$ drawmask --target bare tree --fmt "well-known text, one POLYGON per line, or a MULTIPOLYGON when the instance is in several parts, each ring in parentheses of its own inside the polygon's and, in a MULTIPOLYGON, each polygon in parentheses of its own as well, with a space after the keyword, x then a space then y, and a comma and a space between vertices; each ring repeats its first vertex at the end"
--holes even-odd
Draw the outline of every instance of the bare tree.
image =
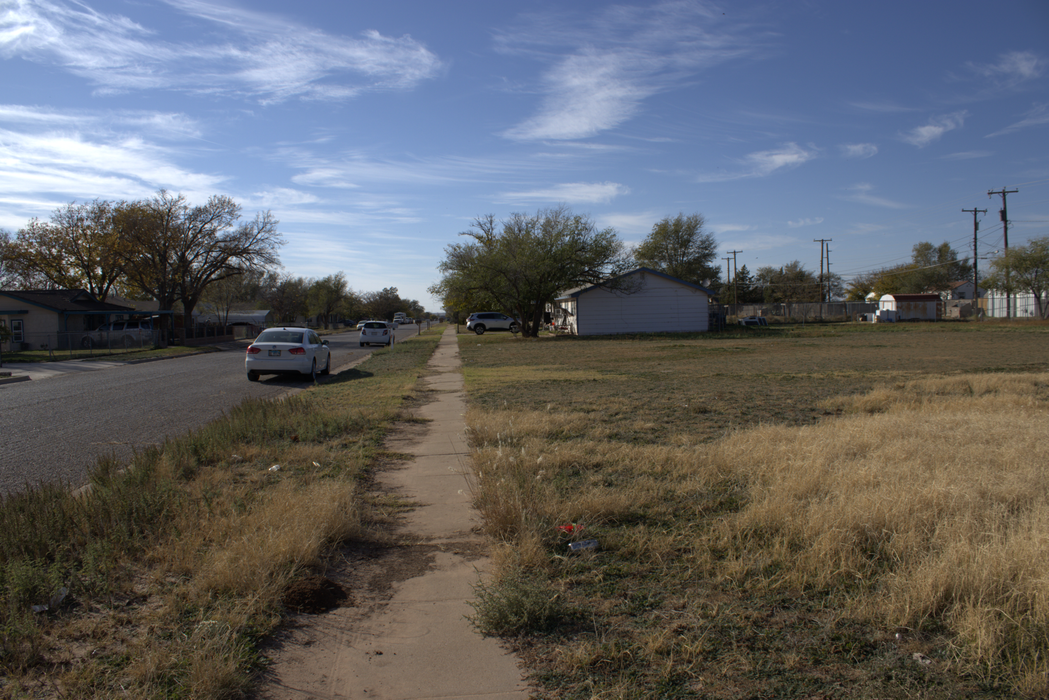
POLYGON ((277 251, 283 240, 276 229, 277 223, 270 212, 260 213, 251 222, 239 223, 240 206, 227 196, 212 196, 205 205, 190 206, 182 195, 174 196, 162 190, 153 199, 123 206, 118 216, 128 277, 132 284, 159 301, 162 310, 170 310, 177 299, 182 302, 186 327, 192 324, 192 312, 207 287, 218 280, 280 264, 277 251))

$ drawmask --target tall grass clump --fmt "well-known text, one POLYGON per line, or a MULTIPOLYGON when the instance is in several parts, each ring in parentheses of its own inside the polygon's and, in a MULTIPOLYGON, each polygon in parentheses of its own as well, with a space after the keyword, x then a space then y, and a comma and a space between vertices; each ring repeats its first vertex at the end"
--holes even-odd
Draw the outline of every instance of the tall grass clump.
POLYGON ((957 636, 957 660, 994 678, 1011 677, 1020 688, 1049 690, 1049 581, 1044 574, 1049 565, 1049 404, 1046 400, 1049 374, 963 377, 908 382, 835 404, 860 413, 817 426, 795 429, 768 427, 740 433, 720 443, 710 458, 745 478, 747 506, 724 523, 724 537, 739 554, 732 576, 764 578, 768 586, 838 588, 853 591, 853 611, 884 624, 922 630, 945 626, 957 636))

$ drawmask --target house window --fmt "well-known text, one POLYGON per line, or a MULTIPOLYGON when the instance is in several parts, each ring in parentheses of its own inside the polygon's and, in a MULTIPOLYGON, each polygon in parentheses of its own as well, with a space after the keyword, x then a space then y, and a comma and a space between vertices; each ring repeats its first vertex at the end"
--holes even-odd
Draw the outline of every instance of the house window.
POLYGON ((24 321, 20 319, 15 319, 11 320, 12 342, 24 342, 24 321))

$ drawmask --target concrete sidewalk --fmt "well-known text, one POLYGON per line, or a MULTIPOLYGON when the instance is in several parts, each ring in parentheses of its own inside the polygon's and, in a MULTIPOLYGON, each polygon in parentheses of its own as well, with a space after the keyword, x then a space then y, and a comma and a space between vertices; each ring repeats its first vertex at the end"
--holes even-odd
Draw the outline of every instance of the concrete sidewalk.
MULTIPOLYGON (((344 607, 318 616, 302 616, 271 657, 268 684, 260 695, 270 700, 300 700, 320 698, 360 698, 396 700, 446 698, 506 700, 530 697, 519 662, 493 639, 481 636, 464 617, 472 613, 473 586, 489 561, 483 556, 484 540, 477 532, 478 516, 471 506, 465 475, 468 465, 468 450, 464 437, 465 404, 455 327, 447 329, 428 365, 433 374, 424 380, 436 398, 418 410, 416 415, 429 420, 421 434, 396 437, 388 442, 389 449, 414 456, 407 465, 380 474, 380 486, 420 505, 407 514, 395 535, 399 542, 416 543, 416 551, 427 551, 422 564, 403 576, 395 576, 385 599, 370 606, 344 607)), ((392 559, 379 565, 394 567, 398 563, 392 559)))

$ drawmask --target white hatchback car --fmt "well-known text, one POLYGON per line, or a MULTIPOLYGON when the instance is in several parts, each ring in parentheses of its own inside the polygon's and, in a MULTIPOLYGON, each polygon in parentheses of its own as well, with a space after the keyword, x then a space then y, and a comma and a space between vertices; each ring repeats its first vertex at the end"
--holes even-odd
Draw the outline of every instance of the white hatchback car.
POLYGON ((367 321, 361 329, 360 342, 361 347, 368 345, 376 344, 392 346, 394 342, 394 329, 391 324, 383 321, 367 321))
POLYGON ((315 331, 305 328, 270 328, 263 331, 246 350, 245 365, 247 376, 250 381, 257 381, 261 375, 270 374, 296 373, 313 377, 318 373, 327 375, 330 371, 331 357, 327 341, 321 339, 315 331))

